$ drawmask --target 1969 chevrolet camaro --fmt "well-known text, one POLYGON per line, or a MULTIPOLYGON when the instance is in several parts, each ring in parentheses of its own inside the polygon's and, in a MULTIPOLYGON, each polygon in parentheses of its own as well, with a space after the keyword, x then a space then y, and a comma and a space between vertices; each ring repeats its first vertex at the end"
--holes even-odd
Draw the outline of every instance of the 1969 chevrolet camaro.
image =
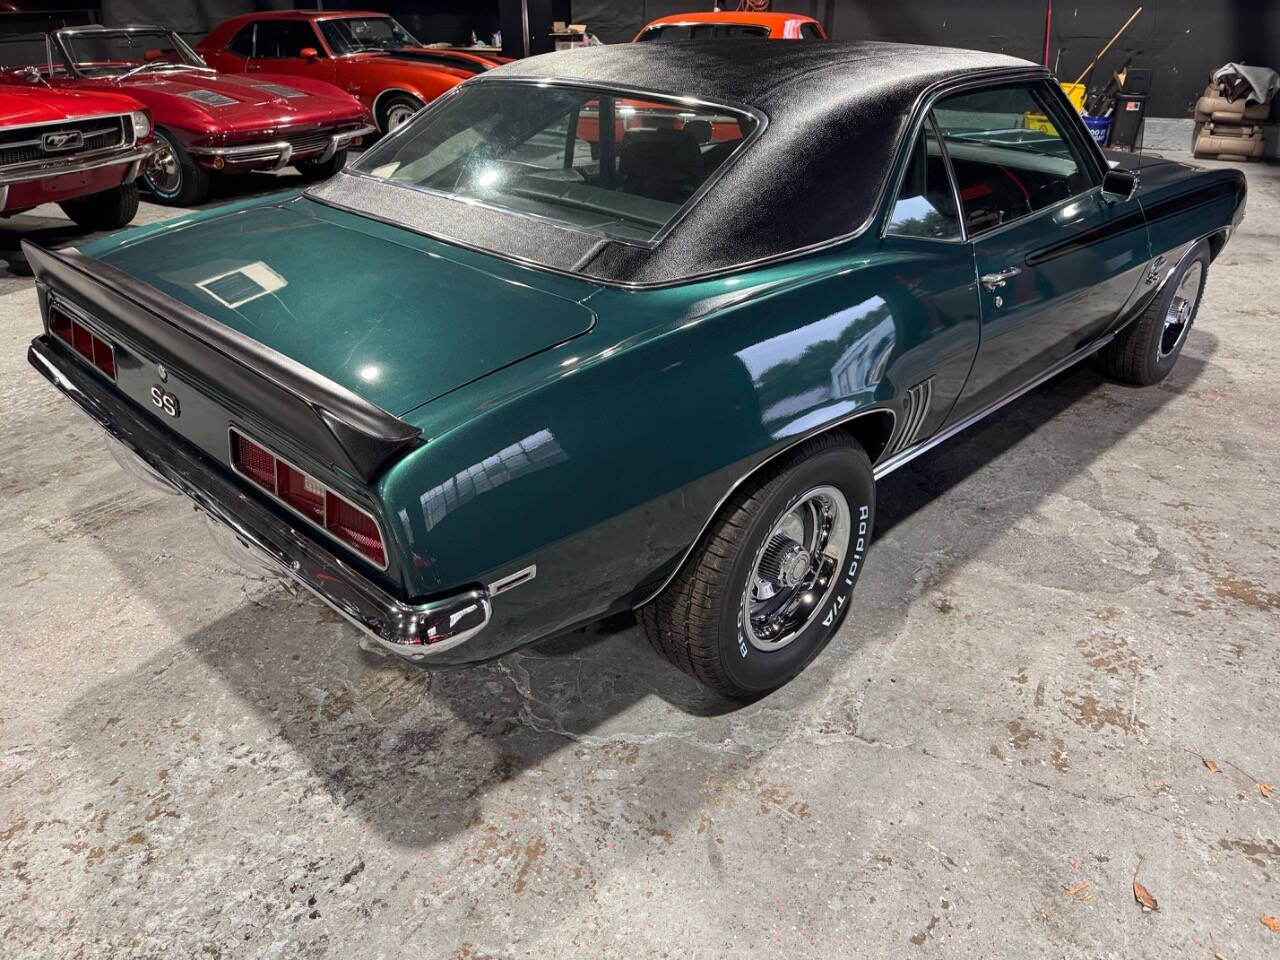
POLYGON ((1088 357, 1113 378, 1149 385, 1169 373, 1191 330, 1209 266, 1242 218, 1244 177, 1151 160, 1137 173, 1111 167, 1045 69, 997 54, 884 44, 785 44, 741 40, 590 48, 524 60, 469 79, 331 180, 300 193, 256 199, 55 253, 27 245, 46 327, 30 346, 30 362, 160 481, 186 495, 280 573, 303 584, 390 650, 422 665, 471 663, 632 608, 657 649, 704 682, 734 697, 754 697, 788 680, 829 641, 847 614, 875 524, 875 481, 1071 364, 1088 357))

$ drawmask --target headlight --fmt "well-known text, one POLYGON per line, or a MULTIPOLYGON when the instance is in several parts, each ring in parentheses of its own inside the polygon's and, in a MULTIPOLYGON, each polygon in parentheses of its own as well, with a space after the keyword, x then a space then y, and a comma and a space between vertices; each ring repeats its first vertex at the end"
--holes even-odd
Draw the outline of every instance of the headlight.
POLYGON ((145 111, 132 111, 131 118, 135 140, 141 140, 150 135, 152 129, 149 117, 145 111))

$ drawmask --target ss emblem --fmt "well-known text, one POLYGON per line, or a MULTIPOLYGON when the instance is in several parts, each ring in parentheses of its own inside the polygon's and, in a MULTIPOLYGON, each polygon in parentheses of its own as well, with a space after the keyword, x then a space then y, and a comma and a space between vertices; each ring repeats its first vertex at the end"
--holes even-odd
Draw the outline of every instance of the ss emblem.
POLYGON ((178 398, 158 385, 153 385, 150 389, 150 397, 152 404, 169 416, 175 418, 180 417, 180 407, 178 398))

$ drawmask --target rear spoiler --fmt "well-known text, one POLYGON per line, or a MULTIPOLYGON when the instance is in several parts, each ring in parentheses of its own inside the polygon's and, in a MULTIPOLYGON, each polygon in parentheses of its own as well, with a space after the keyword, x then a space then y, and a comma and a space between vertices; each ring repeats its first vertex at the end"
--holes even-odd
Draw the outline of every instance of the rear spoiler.
POLYGON ((133 343, 157 360, 226 396, 323 458, 368 484, 393 457, 419 442, 421 431, 305 366, 107 264, 70 249, 54 253, 24 240, 21 245, 38 283, 89 313, 108 332, 118 332, 123 343, 133 343))

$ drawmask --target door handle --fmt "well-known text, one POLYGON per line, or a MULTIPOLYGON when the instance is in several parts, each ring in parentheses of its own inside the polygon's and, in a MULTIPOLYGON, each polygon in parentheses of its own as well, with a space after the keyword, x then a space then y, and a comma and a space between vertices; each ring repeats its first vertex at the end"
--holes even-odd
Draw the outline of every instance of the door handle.
POLYGON ((990 273, 982 275, 980 281, 983 287, 989 292, 993 292, 998 289, 1005 286, 1007 280, 1021 273, 1021 268, 1017 267, 1011 267, 994 273, 990 273))

